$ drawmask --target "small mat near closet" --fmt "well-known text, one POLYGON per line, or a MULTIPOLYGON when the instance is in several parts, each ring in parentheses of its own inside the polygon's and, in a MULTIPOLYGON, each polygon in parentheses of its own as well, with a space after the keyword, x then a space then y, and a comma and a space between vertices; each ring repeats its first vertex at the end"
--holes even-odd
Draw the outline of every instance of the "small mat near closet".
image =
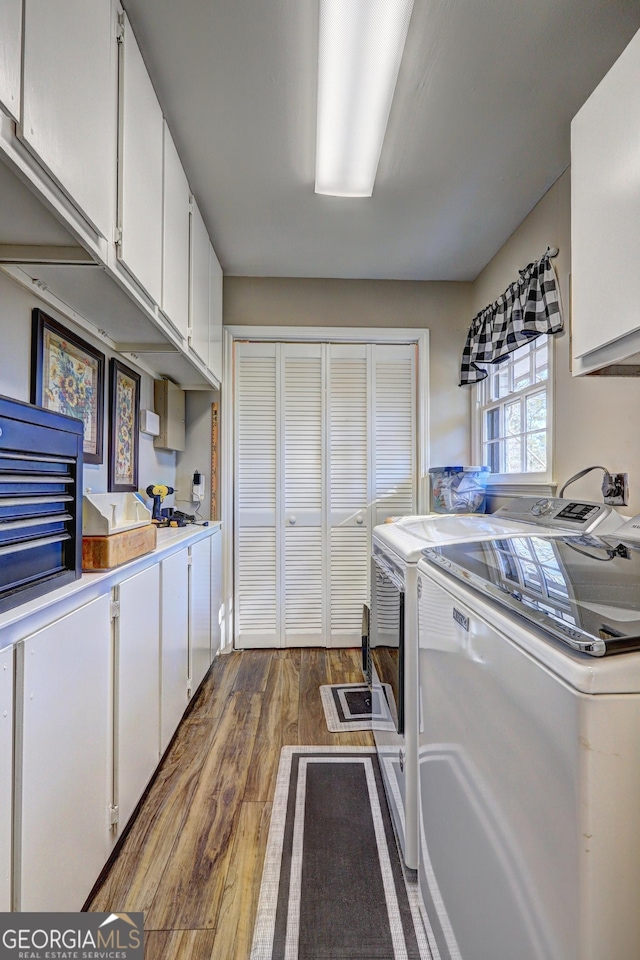
POLYGON ((430 956, 418 906, 418 891, 415 879, 405 874, 398 853, 375 750, 365 747, 284 747, 281 754, 250 960, 427 960, 430 956))
POLYGON ((320 693, 328 729, 333 733, 364 730, 371 730, 372 724, 372 692, 366 683, 343 683, 320 686, 320 693))

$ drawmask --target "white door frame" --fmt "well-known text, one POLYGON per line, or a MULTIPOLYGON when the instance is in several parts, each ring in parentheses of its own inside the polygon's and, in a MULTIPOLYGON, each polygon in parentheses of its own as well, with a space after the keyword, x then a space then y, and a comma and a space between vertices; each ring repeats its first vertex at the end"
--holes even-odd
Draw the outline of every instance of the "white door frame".
POLYGON ((221 402, 222 441, 221 446, 221 497, 223 585, 223 614, 221 652, 230 652, 233 648, 233 631, 234 483, 234 432, 235 414, 233 401, 234 389, 234 340, 294 342, 373 343, 416 343, 418 352, 417 381, 417 510, 419 514, 427 512, 429 503, 428 463, 429 457, 429 329, 423 328, 321 327, 233 325, 225 325, 223 329, 223 372, 221 402))

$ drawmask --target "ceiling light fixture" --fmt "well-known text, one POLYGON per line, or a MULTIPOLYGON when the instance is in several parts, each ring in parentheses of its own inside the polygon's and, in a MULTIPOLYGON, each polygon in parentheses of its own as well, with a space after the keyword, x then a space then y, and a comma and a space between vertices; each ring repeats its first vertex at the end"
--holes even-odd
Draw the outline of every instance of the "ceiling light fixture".
POLYGON ((316 166, 315 193, 347 197, 370 197, 372 192, 413 6, 413 0, 320 0, 316 166))

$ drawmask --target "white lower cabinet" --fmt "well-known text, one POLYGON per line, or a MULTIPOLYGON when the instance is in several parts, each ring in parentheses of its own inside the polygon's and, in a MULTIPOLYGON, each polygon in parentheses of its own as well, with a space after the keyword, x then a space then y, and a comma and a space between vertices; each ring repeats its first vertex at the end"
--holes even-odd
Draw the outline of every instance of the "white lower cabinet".
POLYGON ((161 564, 161 739, 160 750, 164 752, 188 704, 189 648, 189 561, 188 550, 184 549, 163 560, 161 564))
POLYGON ((84 603, 81 589, 74 610, 35 631, 25 623, 22 640, 0 652, 0 911, 78 911, 84 904, 107 859, 148 784, 188 705, 189 689, 196 692, 219 646, 219 611, 221 602, 220 533, 218 529, 134 573, 109 580, 96 598, 84 603))
POLYGON ((16 908, 23 911, 79 911, 106 860, 109 842, 109 802, 111 794, 111 651, 109 595, 103 595, 79 608, 17 644, 18 714, 19 737, 16 746, 16 908))
POLYGON ((13 649, 9 648, 0 652, 0 913, 11 911, 11 859, 12 837, 12 790, 13 768, 13 649))
POLYGON ((190 676, 192 694, 197 690, 211 663, 211 539, 207 538, 197 542, 189 548, 190 558, 190 596, 189 611, 190 633, 190 676))
POLYGON ((211 661, 221 648, 222 601, 222 533, 219 528, 210 538, 211 556, 211 661))
POLYGON ((118 810, 118 833, 124 827, 142 794, 158 763, 160 750, 160 572, 157 564, 120 583, 114 592, 119 605, 118 616, 114 618, 115 707, 114 718, 115 764, 115 797, 118 810))

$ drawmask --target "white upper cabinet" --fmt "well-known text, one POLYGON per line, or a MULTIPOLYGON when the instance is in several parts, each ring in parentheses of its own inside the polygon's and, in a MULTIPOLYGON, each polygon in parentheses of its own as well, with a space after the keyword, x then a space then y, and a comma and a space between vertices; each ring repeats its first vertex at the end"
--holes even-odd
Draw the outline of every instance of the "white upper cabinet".
POLYGON ((186 340, 188 336, 189 316, 189 255, 190 233, 190 193, 188 181, 166 121, 164 127, 164 197, 163 220, 162 307, 164 313, 186 340))
MULTIPOLYGON (((24 143, 98 232, 109 240, 113 234, 116 190, 117 52, 115 0, 66 0, 52 5, 51 0, 24 0, 23 105, 19 134, 24 143)), ((16 3, 12 0, 1 0, 0 35, 16 3)), ((6 50, 4 37, 0 49, 6 50)))
POLYGON ((213 248, 210 244, 209 287, 209 368, 220 383, 222 382, 222 336, 223 314, 223 271, 213 248))
POLYGON ((22 27, 22 0, 3 0, 0 4, 0 108, 15 119, 19 121, 21 78, 21 49, 22 27))
POLYGON ((222 379, 222 291, 223 275, 222 270, 208 235, 207 229, 195 199, 192 199, 191 235, 190 312, 190 347, 212 372, 220 383, 222 379))
POLYGON ((163 115, 128 18, 124 15, 124 33, 121 44, 120 65, 119 180, 118 221, 121 232, 119 256, 123 264, 155 303, 162 304, 163 176, 164 125, 163 115))
POLYGON ((209 362, 209 299, 210 241, 205 224, 195 199, 192 198, 191 233, 190 303, 189 317, 190 321, 190 346, 199 358, 208 366, 209 362))
POLYGON ((640 31, 633 39, 573 120, 571 130, 572 234, 572 327, 574 371, 580 373, 622 360, 640 350, 640 318, 635 297, 636 278, 640 256, 640 179, 638 173, 640 162, 640 31))

